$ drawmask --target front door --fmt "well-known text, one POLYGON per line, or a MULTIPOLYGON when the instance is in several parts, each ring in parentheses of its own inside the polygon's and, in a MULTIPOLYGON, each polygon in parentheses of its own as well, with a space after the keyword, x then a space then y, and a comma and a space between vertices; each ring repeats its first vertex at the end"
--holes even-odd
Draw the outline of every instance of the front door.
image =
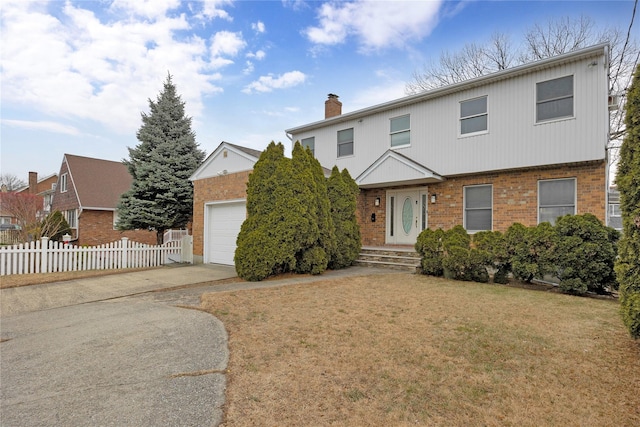
POLYGON ((403 244, 412 245, 416 243, 419 232, 426 227, 427 212, 426 211, 426 190, 415 189, 407 190, 389 191, 387 194, 387 234, 386 238, 388 244, 403 244))

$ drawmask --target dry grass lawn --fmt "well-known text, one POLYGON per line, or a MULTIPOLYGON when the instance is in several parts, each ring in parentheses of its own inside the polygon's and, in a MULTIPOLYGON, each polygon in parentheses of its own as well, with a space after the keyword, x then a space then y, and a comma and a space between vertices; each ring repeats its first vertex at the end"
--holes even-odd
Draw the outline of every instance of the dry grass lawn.
POLYGON ((202 308, 221 319, 229 332, 230 360, 228 374, 225 426, 391 426, 414 425, 449 426, 640 426, 640 343, 630 339, 621 322, 616 301, 574 297, 561 294, 494 285, 457 282, 425 276, 393 274, 324 281, 311 284, 250 291, 205 294, 202 298, 202 308))

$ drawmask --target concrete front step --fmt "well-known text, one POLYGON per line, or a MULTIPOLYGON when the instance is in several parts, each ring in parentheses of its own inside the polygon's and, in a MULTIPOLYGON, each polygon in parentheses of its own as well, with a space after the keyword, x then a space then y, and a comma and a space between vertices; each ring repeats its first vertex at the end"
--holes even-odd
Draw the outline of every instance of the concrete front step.
POLYGON ((356 261, 355 265, 378 267, 415 272, 420 268, 420 256, 411 248, 395 248, 383 247, 379 248, 367 247, 363 247, 359 257, 356 261))

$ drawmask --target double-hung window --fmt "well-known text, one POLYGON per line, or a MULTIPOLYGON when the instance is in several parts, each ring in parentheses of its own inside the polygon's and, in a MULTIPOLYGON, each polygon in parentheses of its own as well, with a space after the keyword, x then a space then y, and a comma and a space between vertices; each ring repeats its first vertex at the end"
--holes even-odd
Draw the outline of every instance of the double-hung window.
POLYGON ((67 190, 67 179, 68 175, 69 174, 65 173, 60 176, 60 192, 66 192, 67 190))
POLYGON ((536 122, 540 122, 568 117, 572 117, 574 113, 574 95, 573 75, 542 82, 536 84, 536 122))
POLYGON ((315 156, 315 137, 308 137, 310 138, 305 138, 301 140, 301 144, 305 149, 309 148, 313 155, 315 156))
POLYGON ((75 229, 77 228, 77 211, 74 209, 70 209, 72 210, 67 210, 65 213, 66 220, 69 225, 70 228, 75 229))
POLYGON ((575 214, 576 210, 576 181, 574 177, 567 179, 542 180, 538 182, 538 223, 549 222, 553 225, 558 217, 569 214, 575 214))
POLYGON ((337 157, 349 156, 354 154, 354 132, 353 128, 342 130, 337 132, 337 157))
POLYGON ((488 128, 487 118, 488 120, 487 107, 487 96, 477 98, 460 102, 460 134, 464 135, 482 132, 486 132, 488 128))
POLYGON ((410 145, 410 115, 407 115, 399 117, 393 118, 390 121, 390 139, 391 147, 406 146, 410 145))
POLYGON ((467 231, 477 231, 492 230, 492 185, 475 185, 464 187, 464 226, 467 231))

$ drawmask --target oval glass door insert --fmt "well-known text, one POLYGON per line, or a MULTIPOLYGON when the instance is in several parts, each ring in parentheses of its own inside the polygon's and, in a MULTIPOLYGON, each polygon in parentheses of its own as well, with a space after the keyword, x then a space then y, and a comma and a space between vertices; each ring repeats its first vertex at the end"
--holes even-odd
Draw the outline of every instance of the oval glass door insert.
POLYGON ((402 223, 404 231, 407 235, 411 231, 413 222, 413 204, 411 198, 406 198, 403 205, 402 214, 402 223))

